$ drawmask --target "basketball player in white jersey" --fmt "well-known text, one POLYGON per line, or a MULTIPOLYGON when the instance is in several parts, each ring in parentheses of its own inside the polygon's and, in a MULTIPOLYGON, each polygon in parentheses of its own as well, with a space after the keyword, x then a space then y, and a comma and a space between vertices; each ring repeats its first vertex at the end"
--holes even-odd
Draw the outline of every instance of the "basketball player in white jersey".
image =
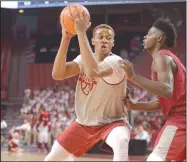
POLYGON ((46 156, 45 161, 62 161, 69 157, 78 157, 85 153, 100 140, 102 140, 112 148, 114 154, 113 161, 128 161, 128 145, 130 137, 130 127, 127 120, 127 112, 123 105, 123 98, 126 94, 126 86, 127 82, 124 76, 124 70, 119 65, 119 60, 123 60, 118 56, 111 52, 114 42, 114 30, 109 25, 103 24, 96 27, 93 31, 92 45, 94 45, 95 54, 92 52, 86 33, 88 27, 84 20, 84 16, 82 13, 76 20, 76 31, 78 38, 81 54, 77 58, 70 62, 66 62, 67 50, 72 36, 63 31, 63 36, 61 42, 54 64, 52 75, 55 80, 62 80, 79 74, 75 95, 75 110, 77 119, 59 135, 53 145, 51 152, 46 156))

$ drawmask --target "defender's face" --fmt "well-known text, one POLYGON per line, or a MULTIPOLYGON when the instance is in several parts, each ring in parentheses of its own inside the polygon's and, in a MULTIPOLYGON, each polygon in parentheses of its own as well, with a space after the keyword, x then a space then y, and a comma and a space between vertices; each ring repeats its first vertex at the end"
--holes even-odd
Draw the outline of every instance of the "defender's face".
POLYGON ((112 31, 109 29, 104 28, 100 28, 98 29, 97 29, 92 39, 92 43, 95 47, 95 51, 105 54, 106 54, 110 53, 114 45, 114 35, 113 31, 112 31))
POLYGON ((145 50, 150 50, 148 49, 154 48, 155 44, 156 46, 157 40, 157 29, 155 27, 151 27, 146 36, 144 36, 143 45, 145 50))

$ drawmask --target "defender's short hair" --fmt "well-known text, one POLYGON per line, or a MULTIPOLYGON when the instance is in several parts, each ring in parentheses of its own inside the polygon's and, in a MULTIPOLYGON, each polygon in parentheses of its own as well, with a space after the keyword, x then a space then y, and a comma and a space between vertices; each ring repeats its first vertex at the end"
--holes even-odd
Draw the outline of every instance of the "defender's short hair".
POLYGON ((172 24, 169 18, 160 18, 152 25, 156 28, 160 30, 165 33, 166 37, 165 45, 170 48, 174 46, 176 42, 177 33, 174 24, 172 24))

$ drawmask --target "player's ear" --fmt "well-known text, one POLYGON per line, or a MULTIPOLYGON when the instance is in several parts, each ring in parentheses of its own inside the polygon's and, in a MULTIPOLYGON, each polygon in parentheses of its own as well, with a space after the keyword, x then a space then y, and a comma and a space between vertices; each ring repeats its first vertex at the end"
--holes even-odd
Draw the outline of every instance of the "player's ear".
POLYGON ((113 40, 112 44, 113 42, 112 46, 113 48, 115 41, 115 39, 113 39, 113 40))
POLYGON ((165 37, 163 36, 158 36, 157 39, 158 42, 163 42, 165 39, 165 37))

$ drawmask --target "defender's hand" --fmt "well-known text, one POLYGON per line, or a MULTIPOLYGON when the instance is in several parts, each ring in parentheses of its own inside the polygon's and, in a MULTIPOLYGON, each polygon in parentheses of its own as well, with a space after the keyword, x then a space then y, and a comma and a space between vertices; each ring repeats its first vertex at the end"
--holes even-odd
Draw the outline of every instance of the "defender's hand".
POLYGON ((134 107, 135 103, 134 104, 130 96, 125 96, 127 97, 123 99, 124 104, 128 110, 133 110, 133 105, 134 107))
POLYGON ((125 71, 125 75, 127 80, 131 80, 134 75, 135 75, 133 65, 130 61, 123 59, 125 60, 120 60, 120 66, 122 66, 123 67, 125 71))

